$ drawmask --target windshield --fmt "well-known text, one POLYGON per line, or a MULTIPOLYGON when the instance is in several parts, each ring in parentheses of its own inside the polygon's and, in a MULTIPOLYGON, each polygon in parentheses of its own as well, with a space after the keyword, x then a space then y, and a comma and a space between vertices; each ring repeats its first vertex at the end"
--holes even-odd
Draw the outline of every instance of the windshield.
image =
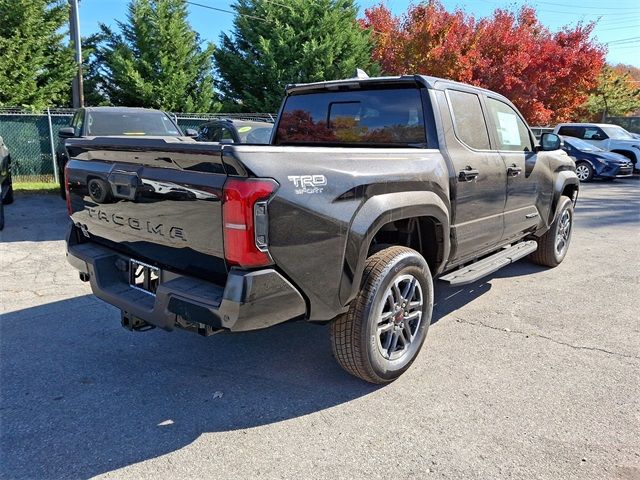
POLYGON ((420 91, 416 88, 369 90, 331 91, 288 96, 279 121, 275 142, 276 145, 298 144, 351 145, 374 146, 424 146, 426 140, 420 91))
POLYGON ((618 126, 605 126, 601 128, 605 131, 605 132, 611 139, 622 140, 634 140, 634 137, 627 131, 623 128, 618 126))
POLYGON ((270 140, 273 125, 265 122, 244 122, 237 125, 237 131, 241 143, 258 144, 268 144, 270 140))
POLYGON ((602 149, 583 140, 575 138, 562 137, 565 144, 567 144, 579 150, 584 151, 602 151, 602 149))
POLYGON ((94 136, 128 135, 137 136, 179 136, 181 133, 170 118, 165 113, 158 111, 115 111, 111 112, 105 111, 91 111, 87 113, 87 136, 94 136))

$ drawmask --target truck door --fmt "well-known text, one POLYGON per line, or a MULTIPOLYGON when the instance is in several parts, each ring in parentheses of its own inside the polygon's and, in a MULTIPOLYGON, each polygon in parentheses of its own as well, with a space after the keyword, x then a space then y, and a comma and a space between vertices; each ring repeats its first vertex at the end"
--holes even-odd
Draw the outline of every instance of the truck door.
POLYGON ((506 166, 506 200, 504 212, 504 230, 503 241, 514 240, 522 236, 525 232, 535 230, 540 220, 540 214, 536 204, 539 197, 541 188, 544 187, 543 165, 537 165, 538 154, 535 150, 532 136, 526 124, 518 112, 508 104, 498 99, 489 96, 485 99, 490 118, 489 125, 495 147, 503 159, 506 166))
POLYGON ((455 177, 452 182, 453 202, 454 206, 452 224, 454 250, 452 262, 461 262, 478 255, 496 245, 502 239, 506 183, 506 168, 502 156, 491 149, 488 130, 480 98, 474 90, 466 91, 459 89, 448 89, 446 93, 448 112, 441 110, 446 139, 447 149, 453 165, 455 177))

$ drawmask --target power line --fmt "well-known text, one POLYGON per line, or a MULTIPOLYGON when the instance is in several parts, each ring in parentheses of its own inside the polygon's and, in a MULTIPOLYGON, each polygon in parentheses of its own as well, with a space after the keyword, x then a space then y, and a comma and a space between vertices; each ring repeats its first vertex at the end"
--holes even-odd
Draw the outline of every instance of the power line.
POLYGON ((269 20, 265 18, 233 11, 202 4, 188 0, 185 0, 185 3, 195 6, 201 7, 203 8, 230 14, 237 15, 257 20, 262 21, 269 22, 269 20))
POLYGON ((635 36, 637 37, 630 37, 614 40, 607 42, 608 45, 613 44, 622 43, 626 43, 630 41, 636 41, 640 40, 640 36, 635 36))
MULTIPOLYGON (((640 9, 637 7, 604 7, 588 6, 584 6, 580 5, 579 8, 582 9, 594 9, 599 11, 622 10, 628 11, 632 10, 632 11, 640 13, 640 9)), ((551 2, 541 1, 536 0, 534 3, 539 4, 551 5, 552 6, 574 8, 576 7, 576 5, 560 4, 555 3, 551 2)))
MULTIPOLYGON (((584 13, 573 11, 550 10, 538 8, 536 10, 543 13, 556 13, 560 14, 587 17, 607 17, 624 15, 625 16, 630 16, 630 13, 626 12, 626 13, 619 12, 613 13, 584 13)), ((501 2, 494 1, 490 0, 480 0, 484 3, 495 5, 498 6, 495 8, 509 8, 509 5, 505 5, 501 2)), ((526 4, 520 5, 525 6, 526 4)))

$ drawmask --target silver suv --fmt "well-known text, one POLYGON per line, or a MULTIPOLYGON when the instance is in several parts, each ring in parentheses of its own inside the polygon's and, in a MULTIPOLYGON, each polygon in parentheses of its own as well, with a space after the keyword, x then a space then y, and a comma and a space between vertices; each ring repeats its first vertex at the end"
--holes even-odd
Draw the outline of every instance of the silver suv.
POLYGON ((634 170, 640 169, 640 140, 625 129, 617 125, 609 124, 573 123, 563 123, 557 125, 554 129, 554 133, 564 136, 569 136, 578 138, 586 141, 604 150, 621 154, 630 159, 634 166, 634 170))

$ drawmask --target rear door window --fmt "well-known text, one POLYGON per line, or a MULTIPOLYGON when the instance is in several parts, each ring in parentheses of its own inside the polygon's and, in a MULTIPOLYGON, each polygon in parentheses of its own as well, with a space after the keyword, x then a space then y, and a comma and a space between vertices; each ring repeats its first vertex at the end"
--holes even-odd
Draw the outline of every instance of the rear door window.
POLYGON ((282 111, 274 143, 279 145, 294 144, 356 145, 369 146, 424 146, 426 142, 422 104, 420 90, 415 88, 377 90, 324 92, 289 96, 282 111))
POLYGON ((454 90, 448 90, 447 93, 453 118, 455 132, 458 139, 471 148, 479 150, 486 150, 490 149, 490 145, 487 127, 478 95, 471 93, 454 90))
POLYGON ((511 107, 505 103, 492 98, 487 98, 487 105, 493 121, 496 138, 499 150, 512 151, 533 151, 533 146, 528 128, 517 112, 511 107))
POLYGON ((559 128, 558 134, 564 136, 569 136, 579 138, 583 138, 585 128, 576 126, 563 126, 559 128))

